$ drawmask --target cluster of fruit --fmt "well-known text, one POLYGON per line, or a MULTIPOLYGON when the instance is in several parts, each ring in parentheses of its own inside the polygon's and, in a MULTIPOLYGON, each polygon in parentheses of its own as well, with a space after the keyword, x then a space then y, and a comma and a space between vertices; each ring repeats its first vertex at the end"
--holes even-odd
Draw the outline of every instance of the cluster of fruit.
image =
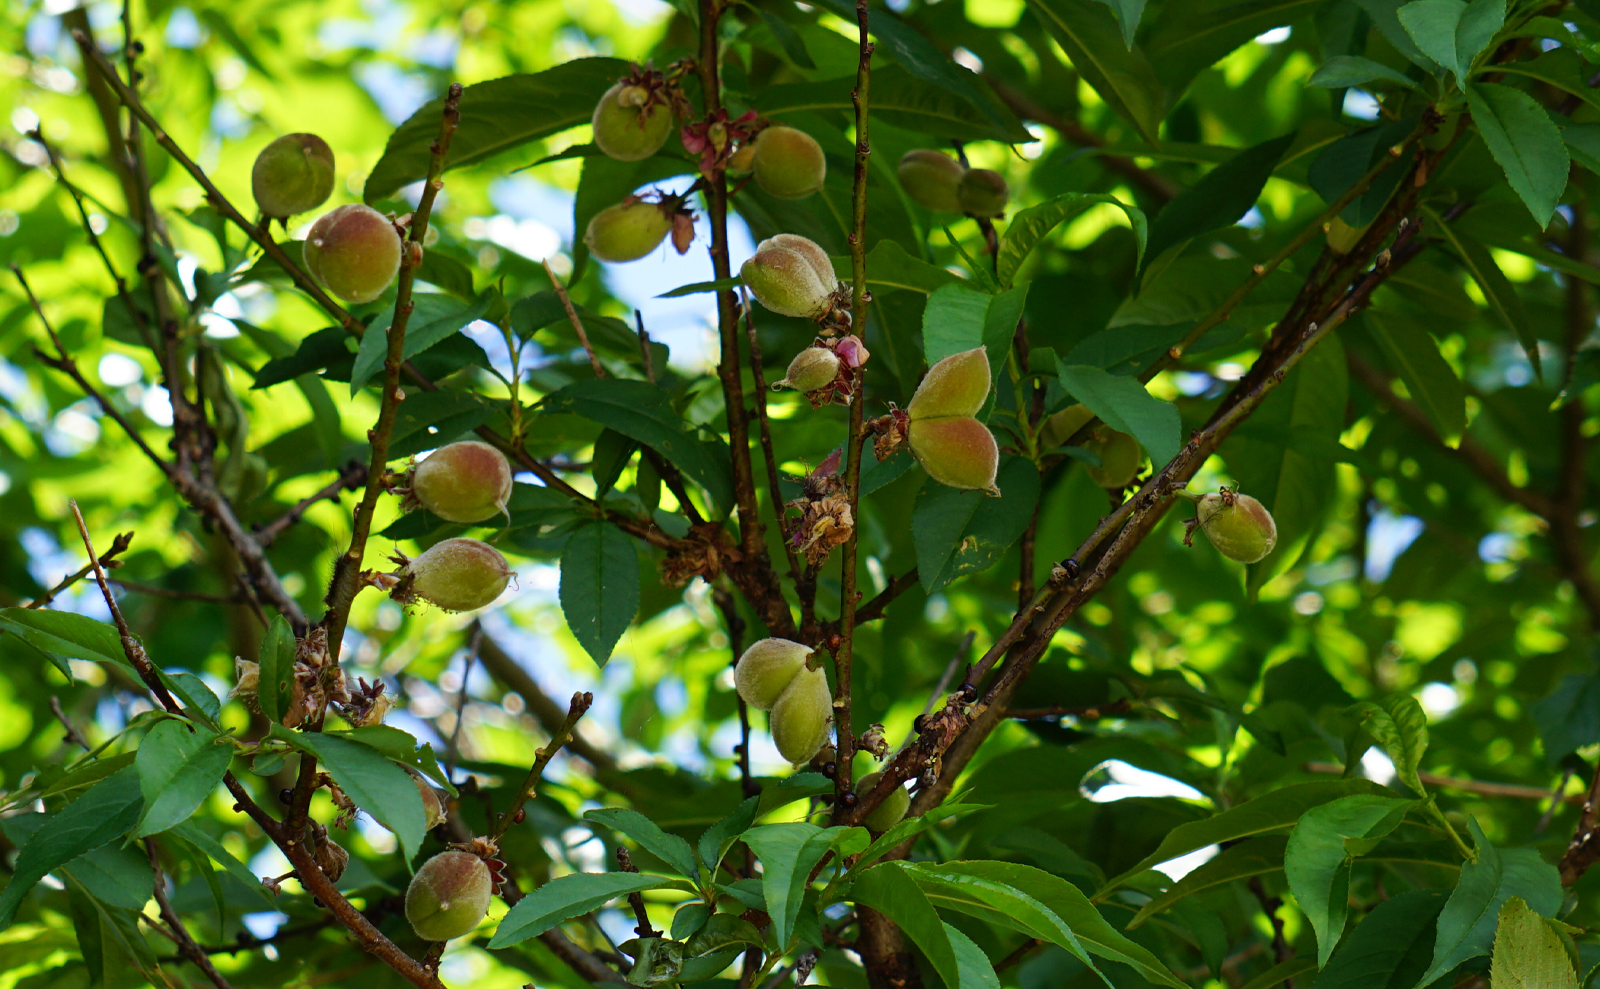
POLYGON ((1003 176, 990 169, 970 168, 940 151, 932 149, 913 149, 901 158, 897 170, 899 181, 909 197, 915 202, 931 211, 962 213, 981 218, 991 218, 1002 215, 1009 200, 1009 188, 1003 176))
MULTIPOLYGON (((509 463, 499 449, 479 441, 460 441, 439 448, 409 470, 399 488, 406 511, 421 507, 443 520, 464 524, 483 522, 500 515, 510 518, 507 506, 514 481, 509 463)), ((502 554, 488 543, 473 538, 459 537, 439 541, 414 559, 396 558, 403 563, 390 594, 403 604, 422 599, 448 611, 470 611, 489 605, 504 591, 513 572, 502 554)))

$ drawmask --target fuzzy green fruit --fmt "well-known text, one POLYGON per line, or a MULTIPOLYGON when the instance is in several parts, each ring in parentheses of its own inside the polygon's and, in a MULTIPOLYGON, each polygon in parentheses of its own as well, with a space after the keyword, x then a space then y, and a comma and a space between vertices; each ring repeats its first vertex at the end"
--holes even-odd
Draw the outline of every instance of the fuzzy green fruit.
MULTIPOLYGON (((892 791, 886 799, 860 822, 876 835, 885 832, 903 819, 909 807, 911 794, 902 786, 892 791)), ((877 771, 865 775, 856 783, 855 792, 862 798, 874 790, 882 774, 877 771)))
POLYGON ((1042 450, 1052 450, 1067 443, 1073 435, 1094 417, 1094 413, 1085 405, 1079 403, 1053 414, 1046 419, 1040 431, 1040 445, 1042 450))
POLYGON ((783 380, 775 383, 774 387, 785 387, 808 393, 826 387, 836 379, 841 363, 833 351, 825 347, 809 347, 798 354, 791 362, 783 380))
POLYGON ((979 217, 993 217, 1003 214, 1009 199, 1009 190, 1005 179, 997 172, 987 169, 969 169, 962 177, 957 190, 957 197, 961 211, 979 217))
POLYGON ((1111 490, 1121 490, 1134 480, 1143 459, 1142 449, 1138 441, 1130 435, 1102 426, 1094 434, 1084 445, 1085 449, 1101 458, 1101 467, 1087 467, 1087 472, 1092 480, 1101 487, 1111 490))
POLYGON ((507 458, 496 448, 480 441, 463 441, 440 447, 410 471, 408 482, 411 498, 441 519, 464 524, 483 521, 500 513, 509 517, 506 506, 512 490, 513 476, 507 458))
POLYGON ((1266 557, 1276 545, 1277 533, 1275 522, 1269 511, 1255 498, 1229 491, 1204 495, 1196 505, 1196 520, 1210 541, 1224 556, 1242 563, 1253 564, 1266 557))
POLYGON ((912 200, 927 209, 939 212, 962 212, 958 197, 958 188, 966 170, 959 162, 942 152, 931 149, 914 149, 903 156, 898 165, 897 172, 900 183, 912 200))
POLYGON ((765 249, 775 247, 791 250, 801 255, 806 261, 824 287, 831 292, 839 285, 839 279, 831 259, 825 250, 815 242, 803 236, 790 233, 779 233, 761 242, 757 248, 758 252, 765 249))
POLYGON ((912 452, 932 479, 948 486, 966 490, 982 490, 992 495, 1001 493, 995 485, 998 462, 998 447, 993 436, 984 424, 972 417, 939 417, 933 418, 912 419, 908 428, 907 439, 912 452))
POLYGON ((451 850, 441 853, 428 860, 412 878, 405 897, 405 914, 418 936, 428 941, 446 941, 472 931, 485 916, 491 900, 493 881, 487 865, 477 856, 467 852, 451 850))
POLYGON ((749 705, 761 710, 770 710, 803 667, 812 650, 803 644, 780 638, 766 638, 753 643, 741 656, 735 667, 735 683, 738 694, 749 705))
POLYGON ((810 195, 822 187, 826 174, 826 160, 820 144, 808 134, 794 128, 776 125, 767 127, 756 136, 751 164, 756 183, 769 194, 783 199, 799 199, 810 195))
POLYGON ((981 409, 988 396, 991 380, 991 368, 985 348, 981 347, 951 355, 935 363, 921 381, 907 408, 907 413, 912 419, 955 416, 972 417, 981 409))
POLYGON ((348 302, 363 303, 377 298, 394 282, 398 274, 402 250, 400 237, 391 221, 378 211, 361 204, 339 206, 319 218, 311 228, 304 246, 304 258, 308 271, 333 293, 348 302))
POLYGON ((252 189, 255 200, 263 215, 274 218, 285 218, 314 209, 327 200, 333 190, 335 178, 333 153, 324 140, 314 134, 296 133, 282 136, 268 144, 257 157, 252 169, 252 189))
POLYGON ((674 123, 671 108, 661 103, 641 110, 649 101, 649 92, 644 87, 617 82, 601 97, 592 116, 593 140, 603 153, 614 159, 625 161, 638 161, 652 156, 664 145, 670 136, 674 123))
POLYGON ((513 572, 497 549, 479 540, 459 537, 441 541, 407 563, 402 576, 410 580, 397 589, 406 600, 422 599, 448 611, 458 612, 475 610, 493 603, 505 589, 513 572))
POLYGON ((745 285, 764 307, 782 315, 814 319, 827 310, 832 291, 817 275, 813 263, 797 250, 781 246, 771 246, 759 250, 742 265, 740 275, 745 285))
POLYGON ((775 745, 782 756, 794 765, 808 762, 821 748, 828 736, 828 730, 832 715, 832 699, 824 670, 810 670, 802 668, 779 695, 769 714, 769 727, 775 745))
POLYGON ((634 200, 617 204, 599 212, 590 221, 585 232, 585 243, 593 257, 605 262, 622 263, 643 258, 657 248, 672 229, 672 215, 658 204, 642 200, 634 200))

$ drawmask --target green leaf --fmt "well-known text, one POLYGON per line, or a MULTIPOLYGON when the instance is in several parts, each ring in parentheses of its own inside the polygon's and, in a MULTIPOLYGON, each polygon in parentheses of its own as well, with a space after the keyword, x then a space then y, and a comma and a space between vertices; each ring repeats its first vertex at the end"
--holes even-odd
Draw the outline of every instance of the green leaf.
POLYGON ((137 750, 136 765, 144 801, 144 810, 133 837, 140 837, 161 832, 188 819, 217 786, 226 772, 232 756, 231 742, 204 728, 191 728, 186 722, 165 719, 148 732, 137 750))
POLYGON ((780 45, 791 62, 801 68, 814 70, 816 66, 798 32, 779 14, 750 2, 748 6, 757 13, 780 45))
POLYGON ((132 669, 122 649, 120 637, 115 627, 75 613, 16 607, 0 609, 0 628, 20 638, 50 656, 110 663, 132 669))
POLYGON ((992 809, 990 805, 958 803, 948 803, 917 816, 904 819, 873 840, 870 846, 857 857, 855 864, 851 868, 853 872, 864 869, 908 839, 923 832, 944 819, 963 813, 992 809))
POLYGON ((702 442, 691 433, 688 426, 672 408, 664 391, 649 382, 614 378, 583 380, 567 386, 549 396, 542 405, 545 413, 573 413, 617 431, 654 449, 691 479, 702 486, 715 504, 724 508, 732 504, 731 467, 724 444, 702 442))
POLYGON ((303 338, 292 355, 272 359, 263 364, 254 377, 252 389, 261 389, 327 368, 331 364, 349 359, 351 355, 348 343, 350 336, 342 327, 329 327, 312 333, 303 338))
POLYGON ((58 867, 121 836, 138 822, 143 806, 138 773, 134 767, 127 767, 100 782, 60 813, 55 815, 20 848, 8 885, 0 893, 0 932, 10 927, 22 900, 39 880, 58 867))
POLYGON ((1577 989, 1578 981, 1569 956, 1558 933, 1519 897, 1510 897, 1501 909, 1494 942, 1491 976, 1494 989, 1577 989))
POLYGON ((912 534, 917 553, 919 578, 926 593, 933 593, 959 577, 984 571, 995 564, 1027 528, 1041 488, 1038 470, 1029 459, 1005 455, 995 479, 1002 493, 999 498, 987 496, 984 492, 960 490, 936 483, 925 483, 917 497, 912 518, 912 534))
POLYGON ((1124 43, 1131 51, 1135 36, 1145 8, 1146 0, 1099 0, 1111 8, 1116 17, 1122 32, 1124 43))
POLYGON ((221 702, 203 680, 193 674, 182 672, 170 674, 157 668, 156 672, 159 679, 182 704, 183 711, 189 718, 214 728, 218 727, 216 720, 220 713, 221 702))
POLYGON ((1202 234, 1235 224, 1254 207, 1265 185, 1284 154, 1296 139, 1292 133, 1242 150, 1212 170, 1164 207, 1151 224, 1143 265, 1145 269, 1169 249, 1202 234))
POLYGON ((844 828, 823 829, 805 821, 761 826, 746 831, 742 838, 760 859, 763 867, 762 885, 767 911, 772 918, 773 930, 779 950, 786 950, 794 933, 811 871, 828 851, 844 828))
POLYGON ((1437 890, 1411 890, 1378 904, 1341 943, 1316 979, 1317 989, 1413 989, 1431 959, 1438 915, 1446 903, 1446 892, 1437 890))
POLYGON ((40 797, 47 798, 80 789, 85 789, 125 767, 133 764, 136 754, 129 752, 107 757, 92 761, 64 775, 48 786, 41 792, 40 797))
POLYGON ((1143 212, 1136 207, 1125 204, 1110 194, 1068 193, 1044 203, 1021 210, 1011 220, 1001 241, 996 261, 999 283, 1008 289, 1029 253, 1059 225, 1098 205, 1107 204, 1120 208, 1126 215, 1135 233, 1138 245, 1136 264, 1142 260, 1148 235, 1148 225, 1143 212))
POLYGON ((1545 109, 1530 95, 1518 89, 1492 83, 1475 83, 1466 88, 1474 124, 1511 185, 1541 228, 1548 226, 1567 183, 1570 167, 1570 159, 1560 132, 1545 109))
POLYGON ((1247 879, 1283 870, 1287 839, 1283 835, 1269 834, 1250 838, 1224 849, 1214 857, 1186 874, 1167 889, 1144 905, 1127 925, 1130 930, 1139 927, 1152 916, 1167 909, 1173 904, 1193 894, 1240 879, 1247 879))
POLYGON ((1552 693, 1534 705, 1532 712, 1540 733, 1548 762, 1553 766, 1566 756, 1585 746, 1600 742, 1600 675, 1586 674, 1565 676, 1552 693))
POLYGON ((1062 386, 1075 398, 1084 404, 1112 429, 1132 435, 1145 447, 1157 469, 1176 456, 1181 445, 1181 420, 1174 404, 1152 397, 1137 377, 1110 374, 1100 368, 1087 365, 1069 365, 1058 360, 1058 376, 1062 386))
POLYGON ((1590 171, 1600 173, 1600 124, 1571 124, 1563 127, 1561 131, 1563 139, 1574 161, 1590 171))
POLYGON ((1353 713, 1360 718, 1363 727, 1384 750, 1395 766, 1397 778, 1421 798, 1427 799, 1427 792, 1419 777, 1420 763, 1429 743, 1427 716, 1417 701, 1409 693, 1398 693, 1385 698, 1381 703, 1363 702, 1355 706, 1353 713))
POLYGON ((1168 4, 1151 23, 1143 45, 1166 90, 1168 105, 1177 105, 1197 75, 1236 49, 1269 30, 1287 25, 1325 6, 1323 0, 1186 0, 1178 4, 1168 4))
POLYGON ((687 284, 658 295, 654 298, 673 298, 702 293, 711 293, 739 287, 742 283, 741 279, 736 276, 725 279, 687 284))
POLYGON ((912 876, 908 865, 900 860, 878 864, 862 872, 852 885, 849 896, 852 901, 877 911, 899 926, 906 936, 926 957, 947 987, 963 987, 959 962, 946 925, 940 918, 932 903, 912 876))
MULTIPOLYGON (((486 291, 475 300, 464 302, 450 295, 438 293, 420 293, 413 296, 413 312, 407 321, 403 348, 403 359, 408 360, 436 345, 484 315, 495 293, 486 291)), ((353 398, 382 365, 387 355, 388 332, 394 319, 394 310, 392 305, 374 319, 363 334, 351 374, 350 393, 353 398)))
POLYGON ((1397 18, 1421 51, 1435 62, 1452 70, 1459 86, 1465 89, 1472 64, 1505 21, 1506 0, 1474 0, 1470 4, 1460 0, 1415 0, 1397 9, 1397 18))
POLYGON ((1114 111, 1133 124, 1150 145, 1159 145, 1158 131, 1165 109, 1166 95, 1153 67, 1159 60, 1147 58, 1145 52, 1125 45, 1121 29, 1104 5, 1088 0, 1028 0, 1028 4, 1053 38, 1059 43, 1078 71, 1114 111))
POLYGON ((1307 80, 1306 85, 1334 89, 1363 86, 1375 81, 1391 82, 1414 90, 1417 84, 1404 74, 1381 63, 1358 56, 1341 55, 1328 59, 1307 80))
POLYGON ((709 877, 714 878, 719 865, 726 853, 755 821, 759 814, 762 798, 753 796, 744 800, 735 811, 708 828, 699 839, 695 848, 697 858, 709 877))
POLYGON ((1424 207, 1424 212, 1434 228, 1442 232, 1502 323, 1517 336, 1536 374, 1543 376, 1537 334, 1533 329, 1518 294, 1483 244, 1445 222, 1432 210, 1424 207))
POLYGON ((550 880, 516 903, 501 921, 488 946, 490 950, 500 949, 540 935, 567 920, 590 912, 618 897, 670 885, 672 881, 665 877, 646 874, 618 872, 614 873, 576 873, 550 880))
POLYGON ((1373 337, 1407 386, 1412 398, 1424 411, 1446 445, 1454 448, 1458 446, 1466 425, 1465 389, 1462 381, 1440 352, 1437 342, 1429 332, 1411 321, 1373 313, 1367 316, 1366 323, 1373 337))
MULTIPOLYGON (((453 135, 445 162, 446 170, 474 164, 527 143, 589 121, 600 96, 630 69, 628 61, 610 58, 578 58, 536 74, 517 74, 466 86, 460 101, 460 123, 453 135)), ((406 184, 427 178, 431 156, 429 147, 439 133, 444 104, 442 95, 423 105, 391 134, 381 157, 367 177, 362 196, 369 205, 392 194, 406 184)))
POLYGON ((683 838, 666 833, 643 815, 633 810, 617 808, 607 808, 585 812, 584 819, 603 824, 631 837, 645 849, 686 877, 693 879, 698 875, 693 851, 683 838))
POLYGON ((280 722, 288 712, 293 696, 294 663, 297 647, 295 636, 286 619, 277 614, 271 621, 263 638, 258 656, 258 702, 264 715, 269 722, 280 722))
POLYGON ((1108 881, 1096 894, 1095 900, 1101 900, 1130 879, 1159 864, 1208 846, 1292 827, 1307 810, 1336 799, 1356 794, 1389 794, 1388 790, 1367 779, 1347 779, 1293 784, 1274 790, 1208 818, 1179 825, 1166 835, 1157 849, 1130 869, 1108 881))
MULTIPOLYGON (((1593 107, 1600 108, 1600 94, 1587 85, 1586 61, 1573 48, 1562 47, 1544 53, 1529 61, 1496 63, 1495 71, 1535 79, 1567 92, 1593 107)), ((1581 128, 1596 126, 1588 125, 1572 125, 1581 128)), ((1568 127, 1564 127, 1562 135, 1566 136, 1568 127)), ((1574 143, 1568 138, 1569 147, 1574 143)))
POLYGON ((471 392, 442 390, 437 391, 411 392, 398 407, 389 450, 390 459, 405 457, 452 442, 487 422, 493 414, 492 406, 471 392))
POLYGON ((640 596, 640 581, 637 552, 628 536, 607 521, 595 520, 577 528, 568 538, 561 555, 559 597, 563 613, 574 636, 598 666, 603 667, 609 659, 616 644, 638 611, 640 596))
POLYGON ((276 901, 270 891, 260 884, 259 877, 254 874, 247 865, 231 854, 219 841, 208 834, 192 821, 186 821, 175 826, 168 832, 192 844, 223 868, 246 888, 258 895, 271 908, 276 908, 276 901))
POLYGON ((960 989, 1000 989, 1000 981, 991 961, 981 947, 959 929, 947 922, 943 925, 956 959, 960 989))
POLYGON ((1376 840, 1393 831, 1417 801, 1370 795, 1353 795, 1313 808, 1302 816, 1288 839, 1285 856, 1285 874, 1296 901, 1317 938, 1319 966, 1325 965, 1343 934, 1348 909, 1350 860, 1375 844, 1376 840))
MULTIPOLYGON (((1014 144, 1033 140, 1032 135, 1009 113, 1000 114, 1000 123, 969 99, 940 86, 931 86, 900 66, 889 66, 873 70, 871 84, 871 108, 873 117, 909 130, 938 137, 963 140, 998 140, 1014 144)), ((851 93, 855 85, 854 73, 837 78, 767 87, 760 96, 762 114, 777 119, 811 111, 852 111, 851 93)), ((853 6, 849 15, 853 21, 853 6)))
POLYGON ((1459 881, 1438 918, 1438 931, 1431 964, 1417 984, 1423 987, 1454 969, 1459 963, 1490 953, 1501 908, 1514 896, 1522 898, 1540 917, 1552 917, 1561 904, 1563 895, 1558 871, 1531 848, 1498 850, 1488 842, 1475 818, 1468 816, 1468 824, 1478 851, 1478 861, 1464 864, 1459 881))
MULTIPOLYGON (((879 241, 866 255, 867 283, 876 296, 898 288, 929 295, 946 284, 961 283, 963 279, 947 269, 913 257, 896 241, 885 238, 879 241)), ((835 271, 841 280, 848 282, 851 277, 851 259, 847 256, 832 258, 835 271)))
POLYGON ((317 758, 333 779, 360 809, 391 830, 398 837, 407 863, 413 859, 425 835, 426 821, 421 796, 410 775, 379 752, 364 744, 329 733, 291 731, 278 724, 272 724, 271 735, 317 758))
POLYGON ((930 365, 946 357, 981 346, 985 347, 990 363, 992 376, 997 378, 1004 367, 1018 321, 1021 317, 1028 289, 1026 284, 995 295, 977 291, 959 281, 938 287, 929 297, 923 316, 923 335, 925 358, 930 365))
POLYGON ((412 768, 442 787, 453 796, 458 792, 439 763, 430 742, 419 745, 414 735, 390 725, 379 724, 359 727, 346 731, 328 732, 333 736, 352 740, 374 749, 393 761, 412 768))

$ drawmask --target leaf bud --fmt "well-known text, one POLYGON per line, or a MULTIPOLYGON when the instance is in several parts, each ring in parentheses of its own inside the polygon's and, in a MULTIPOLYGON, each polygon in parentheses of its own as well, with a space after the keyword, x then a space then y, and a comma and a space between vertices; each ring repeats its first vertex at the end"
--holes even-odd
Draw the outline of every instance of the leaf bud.
POLYGON ((258 207, 264 216, 282 219, 316 208, 327 200, 333 190, 335 178, 333 153, 327 143, 315 134, 295 133, 281 136, 270 143, 260 152, 252 168, 252 191, 258 207))
POLYGON ((645 257, 658 247, 673 227, 673 211, 660 204, 631 197, 623 202, 601 211, 592 217, 586 229, 585 242, 592 255, 603 262, 620 263, 632 261, 645 257))
POLYGON ((467 933, 474 929, 487 913, 492 893, 492 879, 489 868, 479 857, 468 852, 450 850, 431 857, 413 876, 405 895, 405 914, 418 936, 428 941, 446 941, 467 933))
POLYGON ((801 668, 783 690, 772 707, 769 716, 769 727, 775 745, 782 756, 793 764, 807 763, 818 752, 827 740, 832 711, 832 698, 824 671, 801 668))
POLYGON ((826 160, 820 144, 807 133, 794 128, 774 124, 756 135, 751 163, 756 183, 769 194, 782 199, 799 199, 810 195, 822 187, 826 174, 826 160))
POLYGON ((406 481, 408 492, 404 502, 407 509, 421 506, 447 522, 472 523, 486 520, 497 514, 509 515, 506 505, 512 491, 513 475, 507 459, 497 448, 479 441, 462 441, 440 447, 410 469, 406 481))
POLYGON ((961 211, 979 217, 993 217, 1002 215, 1009 200, 1009 190, 1006 181, 998 172, 987 169, 969 169, 962 177, 957 190, 957 197, 961 211))
MULTIPOLYGON (((874 833, 880 834, 888 830, 903 819, 909 807, 910 795, 902 785, 894 789, 881 804, 863 819, 862 824, 874 833)), ((864 797, 875 789, 882 775, 879 771, 862 776, 856 786, 856 791, 864 797)))
POLYGON ((738 694, 749 705, 761 710, 770 710, 780 696, 803 668, 812 650, 803 644, 780 638, 766 638, 753 643, 741 656, 735 667, 735 683, 738 694))
POLYGON ((935 363, 923 378, 906 410, 912 419, 953 416, 972 417, 981 409, 988 396, 991 380, 991 368, 985 348, 981 346, 970 350, 951 355, 935 363))
POLYGON ((913 149, 901 158, 897 170, 899 181, 909 197, 919 205, 936 212, 962 212, 957 191, 966 169, 957 161, 941 151, 930 149, 913 149))
POLYGON ((937 417, 911 420, 907 438, 912 452, 932 479, 948 486, 966 490, 982 490, 994 496, 1001 494, 995 483, 998 466, 998 446, 993 436, 984 424, 972 417, 937 417))
POLYGON ((505 589, 513 572, 500 552, 488 544, 476 539, 458 537, 441 541, 405 564, 392 596, 403 604, 419 599, 428 601, 445 610, 457 612, 475 610, 493 603, 505 589))
POLYGON ((798 251, 789 247, 773 245, 759 250, 741 266, 741 279, 758 301, 769 310, 787 316, 814 318, 827 311, 833 290, 818 277, 811 261, 798 251))
POLYGON ((773 384, 774 389, 785 387, 804 392, 812 392, 829 386, 837 376, 842 362, 829 347, 812 346, 801 351, 790 363, 784 379, 773 384))
POLYGON ((1224 556, 1242 563, 1253 564, 1265 558, 1275 546, 1277 537, 1275 521, 1269 511, 1255 498, 1225 488, 1222 492, 1203 495, 1196 505, 1195 523, 1224 556))
POLYGON ((1136 477, 1143 458, 1142 448, 1134 437, 1101 425, 1084 445, 1085 449, 1097 455, 1101 461, 1101 467, 1087 467, 1088 476, 1100 487, 1115 491, 1127 487, 1136 477))
POLYGON ((603 153, 614 159, 625 161, 638 161, 652 156, 666 143, 673 129, 673 114, 669 106, 660 102, 652 104, 650 90, 644 86, 618 81, 601 98, 592 115, 593 140, 603 153))
POLYGON ((311 228, 304 246, 304 260, 308 271, 330 291, 347 302, 361 303, 373 301, 392 284, 398 275, 402 250, 401 240, 390 220, 373 208, 360 204, 351 204, 338 207, 321 216, 311 228))

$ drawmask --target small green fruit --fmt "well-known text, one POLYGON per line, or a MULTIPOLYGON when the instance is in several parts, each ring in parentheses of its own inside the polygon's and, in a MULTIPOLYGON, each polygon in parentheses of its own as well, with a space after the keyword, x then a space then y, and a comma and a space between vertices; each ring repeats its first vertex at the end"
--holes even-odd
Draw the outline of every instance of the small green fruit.
POLYGON ((441 853, 428 860, 412 878, 405 896, 405 914, 418 936, 428 941, 447 941, 472 931, 487 913, 492 893, 493 881, 487 865, 477 856, 467 852, 451 850, 441 853))
POLYGON ((1101 467, 1086 467, 1090 477, 1098 486, 1111 490, 1121 490, 1134 480, 1143 459, 1142 449, 1138 441, 1128 434, 1101 426, 1084 445, 1085 449, 1097 455, 1101 460, 1101 467))
POLYGON ((667 142, 673 127, 673 113, 667 105, 659 103, 648 105, 651 97, 647 88, 618 81, 604 94, 596 106, 592 119, 594 143, 610 158, 625 161, 638 161, 652 156, 667 142))
POLYGON ((915 149, 906 153, 899 162, 897 171, 900 183, 912 200, 925 208, 938 212, 962 212, 957 191, 966 170, 959 162, 942 152, 931 149, 915 149))
POLYGON ((809 347, 798 354, 791 362, 783 380, 775 383, 774 387, 785 387, 808 393, 829 386, 837 377, 841 362, 831 349, 824 347, 809 347))
POLYGON ((912 452, 932 479, 948 486, 966 490, 983 490, 994 496, 1000 493, 995 484, 998 462, 998 447, 993 436, 984 424, 972 417, 939 417, 933 418, 912 419, 908 428, 907 439, 912 452))
POLYGON ((304 246, 304 258, 308 271, 333 293, 348 302, 363 303, 377 298, 394 282, 398 274, 403 245, 393 223, 381 213, 365 205, 352 204, 338 207, 321 216, 311 228, 304 246))
POLYGON ((981 347, 951 355, 935 363, 921 381, 906 410, 911 419, 954 416, 971 418, 981 409, 988 396, 991 380, 991 368, 985 348, 981 347))
POLYGON ((831 259, 825 250, 817 243, 803 236, 789 233, 780 233, 761 242, 757 247, 758 251, 772 247, 777 247, 793 250, 804 258, 824 287, 831 291, 839 285, 839 279, 831 259))
POLYGON ((257 157, 252 170, 252 188, 255 201, 263 215, 274 218, 285 218, 314 209, 328 199, 334 187, 334 156, 329 145, 315 134, 296 133, 282 136, 268 144, 257 157))
POLYGON ((1203 496, 1196 505, 1196 518, 1198 525, 1217 549, 1227 558, 1252 565, 1266 557, 1276 545, 1277 533, 1275 522, 1269 511, 1256 499, 1251 496, 1225 490, 1203 496))
POLYGON ((806 197, 822 187, 826 174, 826 160, 820 144, 808 134, 794 128, 776 125, 767 127, 756 136, 751 164, 756 183, 766 192, 778 198, 797 199, 806 197))
POLYGON ((992 217, 1001 215, 1005 210, 1009 197, 1009 190, 1005 179, 997 172, 987 169, 970 169, 962 177, 956 194, 961 211, 980 217, 992 217))
POLYGON ((814 318, 827 310, 832 291, 818 276, 812 262, 800 252, 788 247, 774 245, 760 249, 741 266, 741 279, 758 301, 769 310, 787 316, 814 318))
POLYGON ((1326 227, 1326 241, 1330 249, 1342 256, 1349 253, 1359 241, 1361 237, 1366 231, 1367 227, 1356 227, 1352 226, 1339 217, 1335 217, 1326 227))
POLYGON ((754 162, 755 146, 753 142, 746 142, 728 158, 727 171, 732 174, 739 175, 749 174, 753 170, 754 162))
MULTIPOLYGON (((892 791, 886 799, 861 822, 870 831, 877 834, 885 832, 903 819, 909 807, 910 795, 903 786, 892 791)), ((863 797, 874 790, 882 774, 877 771, 865 775, 856 783, 855 792, 863 797)))
POLYGON ((812 650, 803 644, 780 638, 766 638, 753 643, 741 656, 735 667, 735 683, 738 694, 749 705, 761 710, 770 710, 803 667, 812 650))
POLYGON ((794 765, 808 762, 821 748, 827 739, 832 713, 832 699, 824 670, 810 670, 802 668, 779 695, 769 714, 769 726, 775 745, 782 756, 794 765))
POLYGON ((1067 443, 1073 435, 1094 417, 1094 413, 1085 405, 1079 403, 1053 414, 1046 419, 1040 431, 1040 445, 1042 450, 1052 450, 1067 443))
POLYGON ((505 589, 513 572, 497 549, 479 540, 459 537, 441 541, 407 563, 402 573, 403 580, 396 593, 404 601, 420 598, 448 611, 458 612, 475 610, 493 603, 505 589))
POLYGON ((509 517, 506 505, 512 491, 513 475, 507 459, 497 448, 479 441, 463 441, 440 447, 410 470, 408 482, 411 499, 443 520, 465 524, 483 521, 500 513, 509 517))
POLYGON ((673 222, 671 213, 658 204, 642 200, 632 200, 615 205, 599 212, 591 219, 586 229, 585 242, 593 256, 604 262, 623 263, 643 258, 657 248, 671 230, 673 222))

